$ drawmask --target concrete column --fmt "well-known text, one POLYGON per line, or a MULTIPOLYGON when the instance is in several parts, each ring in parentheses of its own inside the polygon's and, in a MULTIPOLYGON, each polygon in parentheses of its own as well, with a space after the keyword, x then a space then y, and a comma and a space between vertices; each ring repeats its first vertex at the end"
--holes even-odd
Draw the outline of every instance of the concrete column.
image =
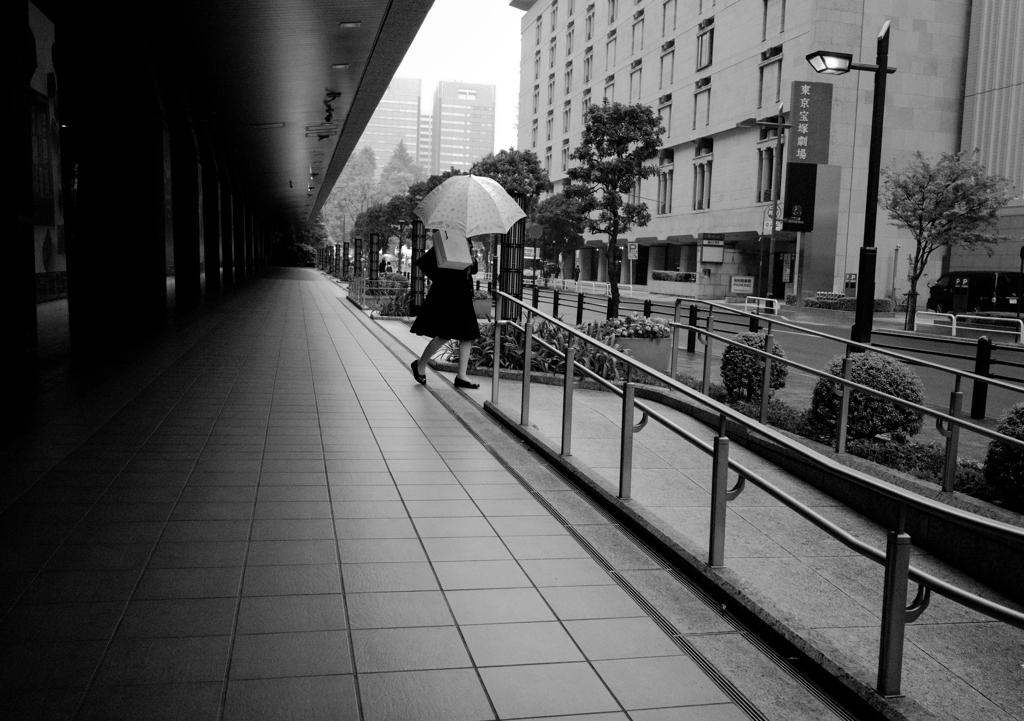
POLYGON ((235 277, 234 258, 234 244, 233 227, 234 220, 233 199, 227 182, 220 182, 221 210, 221 253, 223 273, 222 278, 224 287, 228 287, 234 284, 235 277))
POLYGON ((246 268, 246 246, 245 242, 246 228, 246 214, 245 201, 237 195, 233 197, 233 206, 234 220, 233 225, 235 282, 239 282, 247 277, 246 268))
POLYGON ((245 214, 245 262, 246 276, 252 278, 255 273, 255 258, 254 254, 255 250, 255 217, 247 207, 245 214))
POLYGON ((204 253, 202 219, 202 170, 188 125, 180 119, 172 125, 171 150, 174 248, 175 310, 189 310, 197 306, 202 295, 201 276, 204 253))
POLYGON ((219 179, 212 160, 203 165, 203 188, 204 192, 203 213, 203 228, 206 286, 207 293, 217 293, 222 286, 221 267, 221 233, 222 229, 221 214, 221 192, 219 179))

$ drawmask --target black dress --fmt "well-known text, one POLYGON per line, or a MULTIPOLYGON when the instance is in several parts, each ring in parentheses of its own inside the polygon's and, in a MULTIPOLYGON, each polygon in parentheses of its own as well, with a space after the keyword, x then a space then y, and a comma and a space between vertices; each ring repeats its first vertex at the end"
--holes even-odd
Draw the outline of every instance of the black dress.
POLYGON ((438 268, 433 247, 415 263, 433 283, 410 331, 419 335, 464 341, 471 341, 479 337, 479 326, 472 303, 473 287, 471 276, 477 272, 478 266, 475 259, 471 268, 456 270, 438 268))

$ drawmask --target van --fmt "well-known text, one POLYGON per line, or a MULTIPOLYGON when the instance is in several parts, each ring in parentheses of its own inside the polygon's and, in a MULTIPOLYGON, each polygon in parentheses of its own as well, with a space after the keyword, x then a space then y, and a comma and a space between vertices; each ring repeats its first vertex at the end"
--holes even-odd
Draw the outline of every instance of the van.
POLYGON ((1022 310, 1024 292, 1024 274, 1016 272, 980 271, 955 271, 944 274, 929 286, 930 291, 926 306, 931 311, 946 313, 964 313, 997 311, 1014 312, 1022 310))

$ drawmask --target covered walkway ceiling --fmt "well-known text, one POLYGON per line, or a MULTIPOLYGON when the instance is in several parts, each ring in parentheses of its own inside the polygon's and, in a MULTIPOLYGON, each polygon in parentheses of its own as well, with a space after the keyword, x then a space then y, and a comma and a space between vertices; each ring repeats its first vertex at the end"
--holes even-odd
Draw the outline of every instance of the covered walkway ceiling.
MULTIPOLYGON (((40 8, 64 18, 63 28, 75 28, 74 50, 66 47, 70 63, 91 50, 108 51, 94 46, 115 36, 124 45, 123 63, 150 62, 178 86, 165 89, 185 100, 194 137, 209 138, 211 154, 254 205, 284 224, 306 223, 315 218, 432 5, 433 0, 165 0, 161 2, 116 2, 99 6, 74 0, 37 0, 40 8)), ((111 68, 111 77, 97 81, 118 84, 118 68, 111 68)), ((138 108, 125 108, 129 117, 138 108)))

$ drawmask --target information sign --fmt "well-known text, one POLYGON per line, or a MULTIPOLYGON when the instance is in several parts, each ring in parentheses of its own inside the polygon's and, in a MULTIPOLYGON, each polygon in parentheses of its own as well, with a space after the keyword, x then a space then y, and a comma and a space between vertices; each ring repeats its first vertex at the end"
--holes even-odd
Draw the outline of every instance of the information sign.
POLYGON ((793 126, 791 140, 788 144, 788 162, 795 163, 828 164, 832 102, 832 87, 831 83, 793 81, 791 87, 791 122, 793 126))
POLYGON ((627 260, 638 260, 639 255, 638 252, 638 243, 628 243, 628 253, 627 260))
POLYGON ((730 293, 744 295, 748 295, 753 293, 754 283, 754 276, 731 276, 730 281, 730 293))

